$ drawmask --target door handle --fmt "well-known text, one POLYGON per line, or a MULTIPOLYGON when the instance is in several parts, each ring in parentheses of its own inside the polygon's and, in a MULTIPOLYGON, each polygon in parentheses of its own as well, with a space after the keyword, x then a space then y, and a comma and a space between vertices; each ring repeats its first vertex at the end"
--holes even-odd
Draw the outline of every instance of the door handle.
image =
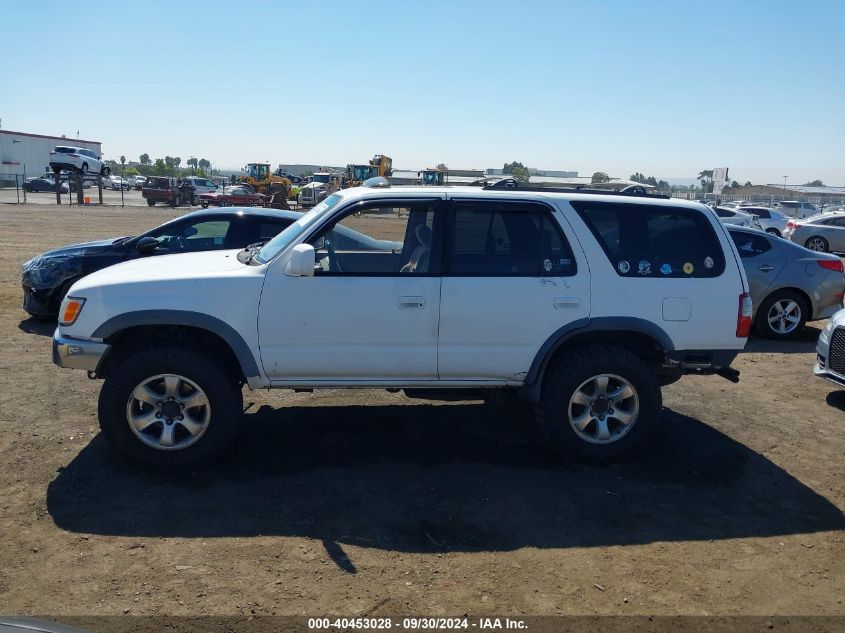
POLYGON ((418 296, 400 296, 398 299, 398 306, 400 309, 409 308, 415 308, 420 309, 425 308, 426 302, 424 297, 418 296))
POLYGON ((580 306, 580 299, 577 297, 555 297, 554 302, 554 306, 556 309, 569 308, 576 308, 580 306))
POLYGON ((772 265, 765 264, 758 267, 756 269, 762 272, 769 272, 775 269, 772 265))

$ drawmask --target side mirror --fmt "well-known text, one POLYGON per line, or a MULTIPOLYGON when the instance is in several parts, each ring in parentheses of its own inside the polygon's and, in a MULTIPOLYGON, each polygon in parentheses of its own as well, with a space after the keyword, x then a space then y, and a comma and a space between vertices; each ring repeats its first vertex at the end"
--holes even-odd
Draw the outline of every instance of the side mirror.
POLYGON ((146 254, 154 252, 158 248, 159 244, 158 240, 152 237, 147 236, 141 238, 136 244, 136 249, 139 253, 146 254))
POLYGON ((316 261, 314 248, 309 244, 300 244, 294 247, 291 257, 284 269, 285 274, 292 277, 313 276, 316 261))

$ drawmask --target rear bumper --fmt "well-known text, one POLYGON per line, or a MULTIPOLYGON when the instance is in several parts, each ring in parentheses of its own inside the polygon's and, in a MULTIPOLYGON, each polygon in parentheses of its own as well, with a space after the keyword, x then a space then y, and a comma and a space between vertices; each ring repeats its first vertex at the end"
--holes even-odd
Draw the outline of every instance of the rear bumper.
POLYGON ((99 342, 62 336, 58 327, 54 332, 52 344, 52 357, 53 363, 63 368, 79 369, 96 372, 103 359, 110 349, 111 345, 99 342))

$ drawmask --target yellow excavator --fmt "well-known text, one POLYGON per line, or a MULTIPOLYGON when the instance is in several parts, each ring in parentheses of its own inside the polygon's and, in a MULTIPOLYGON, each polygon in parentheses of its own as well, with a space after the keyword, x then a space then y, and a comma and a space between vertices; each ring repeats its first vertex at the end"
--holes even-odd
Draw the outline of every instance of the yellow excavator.
POLYGON ((240 176, 237 182, 249 185, 258 192, 267 195, 271 195, 279 193, 284 193, 286 198, 290 195, 292 184, 291 180, 284 176, 271 172, 269 164, 253 163, 249 163, 246 167, 246 175, 240 176))
POLYGON ((368 179, 375 177, 382 177, 386 178, 392 175, 392 159, 385 155, 381 154, 377 154, 366 164, 347 164, 346 182, 345 187, 352 187, 359 186, 368 179))

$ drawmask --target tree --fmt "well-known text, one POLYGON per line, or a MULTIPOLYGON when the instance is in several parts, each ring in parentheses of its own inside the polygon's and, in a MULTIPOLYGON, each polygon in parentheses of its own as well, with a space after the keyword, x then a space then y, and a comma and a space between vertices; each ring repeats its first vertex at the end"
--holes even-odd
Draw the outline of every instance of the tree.
POLYGON ((805 186, 808 186, 821 187, 825 186, 821 179, 817 179, 810 182, 805 183, 805 186))
POLYGON ((518 181, 527 182, 530 177, 530 172, 521 162, 514 161, 514 162, 505 164, 502 171, 504 175, 509 175, 518 181))
POLYGON ((651 176, 646 179, 646 183, 644 184, 648 184, 655 187, 657 186, 657 181, 655 177, 651 176))
POLYGON ((734 189, 739 188, 742 186, 735 180, 733 180, 729 186, 729 188, 734 189))
POLYGON ((206 171, 210 169, 211 165, 210 161, 207 160, 203 158, 201 158, 198 162, 198 167, 204 171, 206 171))
POLYGON ((160 158, 156 158, 153 167, 154 173, 158 175, 167 175, 169 168, 165 161, 160 158))
POLYGON ((746 181, 744 185, 742 186, 746 187, 750 187, 753 186, 751 182, 752 181, 746 181))
POLYGON ((186 161, 188 166, 192 167, 194 172, 195 173, 198 166, 198 162, 197 158, 192 156, 186 161))
POLYGON ((701 188, 703 192, 708 193, 712 193, 713 189, 713 169, 709 170, 703 170, 698 174, 697 178, 701 183, 701 188))
POLYGON ((643 174, 639 172, 635 172, 635 173, 629 176, 629 180, 640 183, 646 183, 647 179, 646 178, 643 174))
POLYGON ((672 189, 671 185, 666 181, 661 179, 657 183, 657 190, 662 191, 671 191, 672 189))
POLYGON ((174 157, 173 160, 174 167, 178 170, 180 167, 181 162, 181 158, 177 156, 178 157, 174 157))
POLYGON ((139 159, 141 165, 149 165, 151 164, 151 160, 149 154, 145 153, 140 155, 139 159))
POLYGON ((448 170, 448 168, 446 164, 444 163, 438 163, 437 165, 437 169, 440 170, 448 170))
POLYGON ((591 178, 591 184, 597 184, 609 182, 610 178, 607 173, 599 171, 598 172, 594 172, 591 178))

